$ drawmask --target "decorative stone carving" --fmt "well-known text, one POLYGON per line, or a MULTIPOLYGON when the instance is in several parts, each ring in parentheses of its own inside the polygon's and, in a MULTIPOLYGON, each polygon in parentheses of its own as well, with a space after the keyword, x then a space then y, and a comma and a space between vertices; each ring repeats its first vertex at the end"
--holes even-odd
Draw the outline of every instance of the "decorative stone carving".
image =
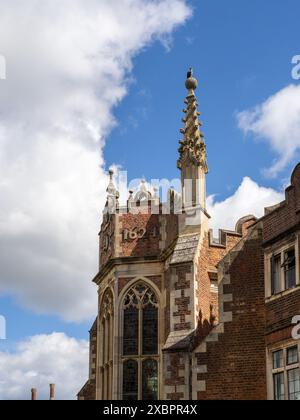
POLYGON ((200 129, 202 125, 198 118, 200 114, 197 109, 198 105, 194 91, 198 85, 197 79, 193 78, 192 68, 188 73, 188 78, 186 82, 186 86, 189 92, 184 103, 188 106, 182 111, 186 114, 183 120, 185 127, 179 131, 185 136, 180 142, 180 146, 179 151, 180 157, 177 163, 178 168, 181 169, 185 163, 188 167, 189 164, 200 166, 204 168, 205 173, 208 173, 208 169, 206 152, 206 148, 204 140, 204 136, 200 129))

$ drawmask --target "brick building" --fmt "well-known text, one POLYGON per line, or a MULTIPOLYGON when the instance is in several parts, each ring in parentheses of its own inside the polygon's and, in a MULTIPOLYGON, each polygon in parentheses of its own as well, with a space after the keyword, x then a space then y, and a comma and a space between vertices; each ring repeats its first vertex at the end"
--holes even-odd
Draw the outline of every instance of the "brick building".
POLYGON ((292 320, 300 311, 300 163, 295 169, 284 202, 265 210, 265 216, 258 220, 253 216, 246 216, 237 222, 235 231, 220 230, 217 241, 209 229, 209 215, 206 209, 206 192, 205 183, 208 170, 205 141, 202 133, 195 91, 198 83, 190 70, 186 83, 188 94, 185 101, 183 139, 180 143, 178 166, 181 172, 182 193, 169 189, 167 203, 162 203, 157 194, 148 192, 144 181, 137 192, 130 191, 126 206, 119 205, 119 196, 111 172, 100 235, 99 271, 93 281, 98 285, 99 305, 98 315, 90 332, 90 364, 89 379, 77 396, 80 400, 109 399, 137 400, 144 399, 190 400, 195 399, 300 399, 299 367, 300 341, 292 338, 292 320))

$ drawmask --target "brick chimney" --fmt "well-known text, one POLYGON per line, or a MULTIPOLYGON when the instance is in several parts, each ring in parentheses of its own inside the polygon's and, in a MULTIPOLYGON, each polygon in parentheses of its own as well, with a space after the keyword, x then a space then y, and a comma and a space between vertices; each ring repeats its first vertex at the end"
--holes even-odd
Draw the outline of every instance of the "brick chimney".
POLYGON ((55 384, 50 384, 50 400, 55 400, 55 384))
POLYGON ((32 388, 31 391, 31 398, 32 402, 33 400, 37 400, 37 390, 36 388, 32 388))

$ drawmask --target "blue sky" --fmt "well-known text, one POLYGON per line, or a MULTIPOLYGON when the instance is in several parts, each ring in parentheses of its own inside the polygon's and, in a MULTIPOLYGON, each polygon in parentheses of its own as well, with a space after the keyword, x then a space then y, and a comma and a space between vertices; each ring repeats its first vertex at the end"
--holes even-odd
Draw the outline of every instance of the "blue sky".
POLYGON ((230 1, 190 1, 194 9, 194 15, 187 25, 176 31, 170 52, 166 52, 161 44, 156 43, 153 47, 136 58, 133 74, 135 80, 130 89, 130 93, 114 112, 120 124, 109 137, 105 151, 107 165, 117 162, 129 171, 131 179, 142 176, 149 177, 170 178, 179 175, 176 168, 177 146, 180 135, 183 102, 186 92, 184 86, 185 76, 188 66, 192 65, 199 82, 197 94, 204 124, 203 128, 208 149, 210 173, 207 179, 209 193, 218 193, 222 199, 238 186, 245 175, 251 176, 254 180, 274 188, 281 188, 281 179, 289 175, 297 158, 289 166, 278 178, 270 180, 262 176, 261 169, 269 166, 274 157, 267 145, 262 142, 253 142, 252 138, 246 138, 238 128, 235 117, 235 113, 254 106, 262 102, 285 86, 295 82, 291 78, 291 58, 299 51, 298 30, 299 2, 291 0, 287 2, 268 0, 262 2, 258 0, 248 1, 229 0, 230 1))
MULTIPOLYGON (((247 136, 238 124, 238 113, 251 110, 254 106, 262 104, 269 98, 292 84, 299 85, 291 76, 293 56, 300 54, 299 39, 299 26, 300 4, 298 0, 251 0, 205 0, 181 1, 193 9, 193 16, 174 30, 167 30, 162 34, 163 42, 157 40, 149 45, 149 40, 136 47, 136 51, 128 53, 133 66, 123 65, 123 75, 115 74, 111 76, 125 92, 116 91, 110 105, 117 124, 106 138, 103 153, 105 167, 101 162, 99 145, 98 162, 103 169, 116 164, 127 170, 130 179, 142 177, 172 179, 179 176, 176 167, 178 144, 180 133, 183 103, 186 93, 184 82, 188 67, 192 65, 199 82, 197 93, 207 147, 210 172, 207 178, 208 195, 216 195, 215 201, 221 202, 233 195, 247 176, 256 187, 271 188, 275 196, 280 193, 299 157, 297 143, 294 152, 282 169, 272 177, 265 176, 264 169, 270 168, 279 153, 271 149, 273 139, 267 139, 260 135, 263 130, 249 123, 247 136)), ((43 316, 29 298, 25 303, 14 288, 3 287, 0 299, 0 313, 7 318, 7 340, 0 340, 0 351, 12 351, 19 342, 30 336, 42 334, 50 334, 57 330, 77 339, 87 339, 92 320, 91 315, 74 321, 76 317, 64 316, 63 310, 47 309, 43 316), (72 322, 65 322, 69 318, 72 322)), ((90 282, 97 270, 95 254, 86 276, 79 281, 90 282)), ((95 241, 93 251, 97 252, 97 225, 93 229, 95 241)), ((105 120, 106 128, 110 131, 110 123, 105 120)), ((98 77, 97 72, 92 72, 94 80, 98 77)), ((104 185, 100 191, 104 199, 104 185)), ((283 146, 287 139, 283 136, 282 141, 283 146)))

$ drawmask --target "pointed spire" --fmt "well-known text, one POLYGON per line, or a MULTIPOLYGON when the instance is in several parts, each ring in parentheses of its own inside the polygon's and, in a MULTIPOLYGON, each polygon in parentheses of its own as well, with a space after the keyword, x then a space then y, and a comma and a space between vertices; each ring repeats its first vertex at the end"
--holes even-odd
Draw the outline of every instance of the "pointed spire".
POLYGON ((206 152, 206 148, 204 140, 204 136, 200 129, 202 124, 199 120, 200 113, 198 111, 198 106, 197 99, 194 92, 198 86, 198 81, 193 75, 193 70, 191 67, 187 74, 187 78, 185 85, 188 91, 188 94, 185 100, 186 107, 183 111, 185 115, 182 120, 185 125, 180 131, 184 136, 180 143, 179 153, 180 155, 177 165, 180 170, 184 162, 189 161, 195 165, 203 168, 205 173, 208 173, 208 169, 206 152))

